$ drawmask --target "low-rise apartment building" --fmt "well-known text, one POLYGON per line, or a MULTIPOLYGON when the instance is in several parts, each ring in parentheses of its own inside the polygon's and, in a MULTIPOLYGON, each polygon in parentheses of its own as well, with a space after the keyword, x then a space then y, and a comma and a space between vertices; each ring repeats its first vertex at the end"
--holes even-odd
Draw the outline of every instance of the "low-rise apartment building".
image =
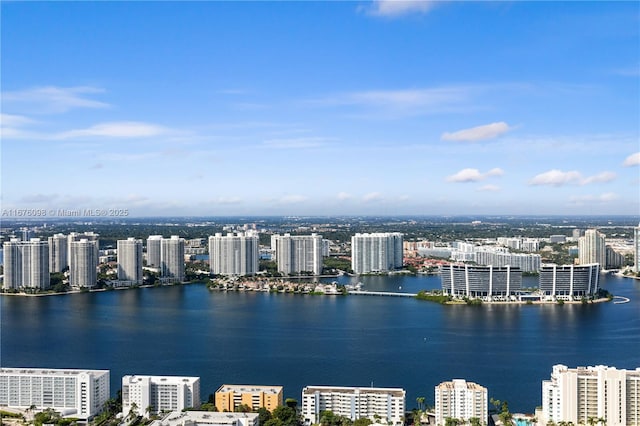
POLYGON ((260 408, 265 408, 272 411, 279 406, 283 405, 283 386, 238 385, 223 384, 215 393, 215 406, 220 413, 225 411, 232 412, 240 405, 245 405, 249 407, 253 410, 260 408))

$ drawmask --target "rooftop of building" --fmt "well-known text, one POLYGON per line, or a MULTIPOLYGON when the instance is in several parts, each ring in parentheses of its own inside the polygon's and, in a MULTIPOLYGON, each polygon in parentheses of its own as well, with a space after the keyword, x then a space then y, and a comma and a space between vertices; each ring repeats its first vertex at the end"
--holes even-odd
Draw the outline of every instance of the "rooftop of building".
POLYGON ((446 389, 451 390, 464 388, 470 390, 486 391, 486 388, 476 383, 472 382, 468 382, 463 379, 454 379, 450 381, 443 382, 435 387, 442 390, 446 389))
POLYGON ((23 375, 37 375, 41 376, 50 375, 52 376, 57 375, 68 375, 91 374, 96 375, 109 374, 110 370, 72 369, 32 368, 18 368, 4 367, 0 369, 0 375, 12 375, 16 374, 23 375))
POLYGON ((180 376, 163 376, 141 375, 126 375, 122 377, 122 383, 134 383, 148 380, 154 382, 162 383, 163 382, 174 384, 179 383, 186 383, 191 384, 196 382, 200 380, 200 377, 180 376))
POLYGON ((258 413, 241 413, 221 412, 199 411, 174 411, 169 413, 159 420, 154 421, 150 426, 176 426, 189 424, 193 426, 202 425, 234 425, 239 420, 248 419, 251 424, 258 418, 258 413))
POLYGON ((400 388, 388 388, 366 387, 351 387, 329 386, 306 386, 303 390, 303 394, 311 394, 316 392, 335 393, 348 393, 371 394, 390 394, 398 396, 405 396, 406 393, 404 389, 400 388))
POLYGON ((283 386, 259 385, 238 385, 224 384, 215 392, 228 392, 251 393, 256 393, 260 392, 264 393, 277 394, 281 393, 283 390, 283 386))

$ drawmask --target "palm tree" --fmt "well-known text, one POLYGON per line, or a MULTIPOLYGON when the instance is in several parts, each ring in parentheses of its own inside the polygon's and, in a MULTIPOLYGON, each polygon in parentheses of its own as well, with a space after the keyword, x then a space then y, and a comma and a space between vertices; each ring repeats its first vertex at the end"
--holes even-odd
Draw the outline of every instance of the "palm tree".
POLYGON ((600 417, 597 420, 597 422, 603 424, 601 425, 606 426, 606 422, 607 422, 606 418, 600 417))
POLYGON ((421 410, 423 409, 423 405, 425 401, 425 397, 421 396, 419 397, 417 397, 416 400, 418 405, 418 409, 421 410))

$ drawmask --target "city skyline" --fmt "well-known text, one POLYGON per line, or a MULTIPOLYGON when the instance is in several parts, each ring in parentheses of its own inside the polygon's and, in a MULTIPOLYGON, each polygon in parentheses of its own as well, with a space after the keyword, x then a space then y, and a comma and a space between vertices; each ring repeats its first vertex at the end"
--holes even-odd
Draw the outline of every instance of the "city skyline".
POLYGON ((130 216, 215 215, 470 214, 637 214, 640 209, 639 179, 640 103, 639 6, 632 2, 403 2, 385 0, 370 2, 252 2, 2 3, 2 209, 128 209, 130 216))

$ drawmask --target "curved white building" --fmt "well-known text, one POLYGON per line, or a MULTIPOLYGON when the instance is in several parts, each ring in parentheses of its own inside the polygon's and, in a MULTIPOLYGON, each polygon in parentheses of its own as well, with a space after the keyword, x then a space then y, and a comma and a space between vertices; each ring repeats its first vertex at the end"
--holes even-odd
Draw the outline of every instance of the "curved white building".
POLYGON ((462 265, 443 265, 441 268, 441 278, 443 294, 449 295, 457 298, 478 298, 489 301, 498 300, 514 300, 522 287, 522 272, 520 268, 507 266, 502 267, 486 266, 474 266, 466 264, 462 265))
POLYGON ((543 266, 540 271, 539 280, 539 288, 547 299, 559 298, 569 300, 578 297, 592 296, 598 292, 599 286, 599 274, 600 264, 579 265, 553 265, 543 266))

